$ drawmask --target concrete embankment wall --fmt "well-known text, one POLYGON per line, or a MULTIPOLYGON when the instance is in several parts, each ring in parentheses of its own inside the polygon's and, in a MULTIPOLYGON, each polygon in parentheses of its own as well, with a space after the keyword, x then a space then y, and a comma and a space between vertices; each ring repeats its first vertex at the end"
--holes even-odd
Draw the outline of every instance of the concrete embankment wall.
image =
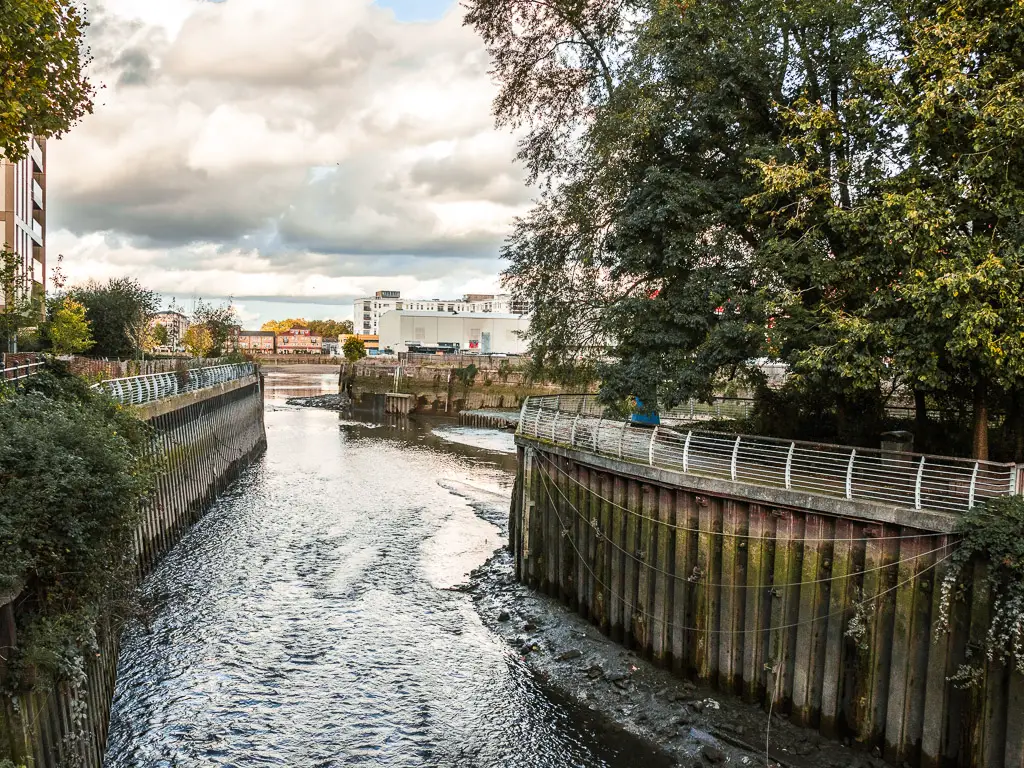
MULTIPOLYGON (((171 548, 207 507, 266 447, 263 411, 263 387, 259 375, 151 404, 140 409, 140 416, 154 425, 153 457, 160 469, 156 492, 145 508, 136 539, 140 577, 148 573, 163 554, 171 548)), ((80 685, 60 684, 54 690, 0 696, 0 761, 6 757, 29 768, 102 768, 117 668, 118 634, 104 618, 97 628, 95 653, 88 654, 80 685)), ((3 660, 17 644, 17 594, 0 595, 0 684, 5 684, 3 660)))
POLYGON ((510 534, 519 579, 567 603, 616 640, 676 672, 784 713, 796 722, 868 749, 878 747, 893 765, 1024 768, 1024 678, 999 663, 986 661, 982 648, 992 604, 983 582, 984 563, 975 564, 952 601, 952 631, 937 630, 942 584, 954 542, 952 516, 833 499, 678 474, 519 438, 520 469, 511 511, 510 534), (950 680, 968 665, 981 670, 974 684, 965 688, 950 680))

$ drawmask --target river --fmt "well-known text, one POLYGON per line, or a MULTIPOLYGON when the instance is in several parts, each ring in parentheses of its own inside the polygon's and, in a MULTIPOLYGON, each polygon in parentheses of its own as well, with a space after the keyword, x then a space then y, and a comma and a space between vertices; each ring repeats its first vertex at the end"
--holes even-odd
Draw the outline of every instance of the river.
POLYGON ((116 768, 210 766, 321 768, 352 765, 564 768, 665 765, 647 747, 546 687, 508 646, 482 624, 470 595, 454 589, 502 543, 515 462, 511 435, 438 421, 348 416, 284 405, 284 398, 333 390, 335 378, 282 373, 268 377, 267 426, 269 450, 181 541, 144 584, 144 618, 130 625, 123 640, 106 765, 116 768))

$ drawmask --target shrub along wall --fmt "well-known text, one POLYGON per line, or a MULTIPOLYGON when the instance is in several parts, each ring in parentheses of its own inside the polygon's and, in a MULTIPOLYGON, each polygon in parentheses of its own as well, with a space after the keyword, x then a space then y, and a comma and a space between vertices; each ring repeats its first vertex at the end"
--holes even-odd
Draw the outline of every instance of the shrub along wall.
POLYGON ((90 390, 80 379, 58 371, 33 378, 19 392, 0 392, 0 759, 40 768, 101 767, 115 679, 119 631, 135 610, 135 583, 179 537, 226 485, 265 447, 261 382, 255 378, 192 396, 179 408, 165 408, 147 421, 90 390))

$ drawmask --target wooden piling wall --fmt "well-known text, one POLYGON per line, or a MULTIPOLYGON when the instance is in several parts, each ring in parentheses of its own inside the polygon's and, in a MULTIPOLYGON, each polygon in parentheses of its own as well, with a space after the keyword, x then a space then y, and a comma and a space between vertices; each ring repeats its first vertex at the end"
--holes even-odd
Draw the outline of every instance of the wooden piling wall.
MULTIPOLYGON (((136 538, 139 578, 144 577, 210 505, 266 447, 263 408, 263 387, 259 376, 157 404, 139 413, 155 427, 151 456, 161 469, 154 497, 146 504, 136 538)), ((110 627, 104 619, 96 629, 96 651, 87 657, 81 686, 61 684, 49 691, 25 692, 14 695, 0 694, 0 761, 6 758, 27 768, 102 768, 116 677, 120 628, 110 627)), ((17 644, 17 595, 11 595, 9 600, 0 598, 0 683, 5 682, 5 661, 17 644)))
POLYGON ((907 516, 916 526, 895 525, 891 506, 880 510, 876 520, 864 504, 851 515, 766 501, 763 489, 745 496, 743 484, 718 483, 714 494, 686 477, 519 438, 520 467, 511 513, 510 533, 518 579, 572 606, 612 638, 682 675, 763 705, 831 738, 847 738, 865 751, 878 747, 890 763, 925 768, 1024 768, 1024 677, 1000 664, 985 662, 980 643, 988 628, 990 599, 977 572, 962 580, 961 597, 953 602, 952 632, 937 631, 941 585, 955 541, 949 525, 920 526, 927 517, 907 516), (978 686, 962 690, 950 680, 965 663, 979 664, 982 671, 978 686))

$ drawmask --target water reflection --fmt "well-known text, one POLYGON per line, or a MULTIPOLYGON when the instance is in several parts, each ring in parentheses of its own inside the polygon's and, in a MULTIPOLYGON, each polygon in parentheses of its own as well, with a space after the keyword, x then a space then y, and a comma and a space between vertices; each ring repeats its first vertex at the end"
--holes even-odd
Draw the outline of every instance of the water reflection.
POLYGON ((284 406, 297 382, 277 381, 268 390, 268 453, 165 560, 145 586, 154 609, 150 625, 131 627, 124 641, 107 764, 114 767, 163 766, 521 766, 538 767, 664 765, 663 761, 581 709, 553 695, 482 625, 468 595, 449 589, 503 541, 500 527, 507 514, 514 455, 453 440, 461 434, 450 422, 406 418, 394 423, 368 423, 359 416, 284 406))

